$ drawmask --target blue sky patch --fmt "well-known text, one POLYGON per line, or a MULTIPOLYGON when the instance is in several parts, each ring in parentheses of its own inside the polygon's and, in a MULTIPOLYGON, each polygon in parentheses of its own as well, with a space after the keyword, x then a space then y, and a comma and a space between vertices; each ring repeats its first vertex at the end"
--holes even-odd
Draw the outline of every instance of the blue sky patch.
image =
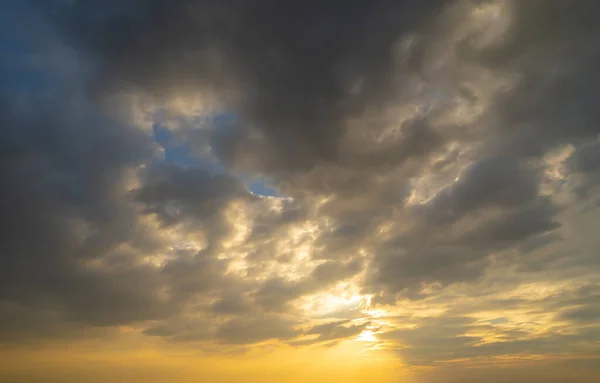
MULTIPOLYGON (((154 139, 165 151, 165 162, 172 163, 184 167, 196 167, 203 168, 212 174, 225 173, 229 171, 219 162, 218 157, 210 154, 204 155, 197 155, 193 153, 191 142, 186 139, 183 140, 175 139, 175 134, 172 130, 158 123, 153 126, 154 139)), ((234 172, 230 172, 235 176, 241 180, 248 188, 251 192, 257 195, 268 196, 279 196, 276 190, 265 178, 261 177, 251 176, 234 172)), ((212 118, 211 125, 213 128, 210 143, 213 149, 220 136, 230 134, 235 130, 236 118, 234 114, 221 114, 212 118)))

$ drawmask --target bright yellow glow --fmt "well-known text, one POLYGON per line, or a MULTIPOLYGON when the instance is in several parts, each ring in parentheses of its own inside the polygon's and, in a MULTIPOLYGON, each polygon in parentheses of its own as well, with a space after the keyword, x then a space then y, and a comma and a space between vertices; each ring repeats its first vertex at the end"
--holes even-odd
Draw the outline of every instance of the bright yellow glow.
POLYGON ((18 377, 27 376, 34 381, 53 381, 66 383, 91 382, 134 382, 155 383, 174 382, 189 383, 201 381, 243 383, 249 382, 264 383, 286 382, 297 383, 309 382, 390 383, 404 374, 396 366, 391 357, 383 352, 364 354, 360 345, 347 342, 334 348, 312 348, 308 350, 293 350, 283 347, 274 353, 257 357, 246 356, 224 357, 214 357, 187 349, 170 349, 163 346, 160 352, 155 348, 147 346, 138 350, 123 344, 72 344, 61 346, 48 346, 35 349, 23 348, 0 351, 0 377, 13 378, 5 381, 19 381, 18 377))
POLYGON ((358 318, 364 316, 362 309, 366 304, 368 298, 357 293, 359 289, 357 285, 353 283, 339 283, 330 290, 304 297, 299 300, 298 307, 307 313, 308 316, 320 316, 328 314, 335 315, 336 312, 346 310, 353 311, 358 318))
POLYGON ((356 341, 367 342, 377 342, 378 340, 375 336, 373 332, 370 330, 365 330, 355 339, 356 341))

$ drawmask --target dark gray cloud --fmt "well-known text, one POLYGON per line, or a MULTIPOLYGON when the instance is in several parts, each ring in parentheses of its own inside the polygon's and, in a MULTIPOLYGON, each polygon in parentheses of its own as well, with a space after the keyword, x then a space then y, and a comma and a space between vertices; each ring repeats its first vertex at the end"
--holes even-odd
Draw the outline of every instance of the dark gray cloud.
POLYGON ((298 335, 298 331, 294 329, 295 322, 280 316, 270 315, 257 317, 241 317, 233 319, 224 324, 217 329, 216 336, 218 340, 225 343, 238 344, 245 344, 274 339, 288 339, 298 335))
POLYGON ((252 309, 251 303, 250 303, 248 298, 240 291, 234 291, 223 295, 217 301, 213 303, 212 308, 214 312, 221 314, 243 314, 251 311, 252 309))
MULTIPOLYGON (((103 115, 77 84, 71 84, 68 76, 52 66, 40 68, 33 53, 21 53, 16 47, 14 54, 2 60, 2 76, 13 77, 0 91, 2 157, 0 161, 0 173, 3 181, 1 209, 2 215, 0 297, 4 301, 57 310, 59 318, 98 324, 115 324, 159 317, 175 307, 170 303, 157 301, 154 294, 161 284, 159 276, 148 268, 136 266, 138 250, 160 246, 150 241, 139 241, 147 234, 139 223, 134 209, 123 196, 122 185, 127 176, 127 172, 151 158, 154 151, 152 141, 138 130, 103 115), (95 268, 87 266, 94 261, 105 262, 107 267, 95 268), (14 73, 13 59, 20 65, 20 72, 14 73), (131 250, 118 249, 121 244, 130 244, 131 250)), ((39 60, 50 50, 67 64, 84 67, 84 60, 57 45, 40 47, 39 60)), ((18 31, 10 29, 16 20, 5 26, 18 37, 18 31)), ((25 40, 21 43, 35 45, 41 42, 25 40)), ((44 33, 45 24, 40 23, 38 33, 44 33)), ((73 79, 82 72, 72 72, 73 79)))
POLYGON ((321 163, 338 161, 338 142, 346 119, 381 99, 391 91, 388 76, 394 65, 392 46, 400 34, 414 31, 437 14, 448 1, 419 2, 357 1, 347 2, 342 6, 336 2, 288 3, 266 0, 255 3, 237 0, 223 2, 178 0, 174 1, 128 1, 116 6, 97 2, 62 5, 56 2, 41 3, 41 7, 56 23, 73 44, 102 62, 101 88, 108 92, 124 86, 138 87, 162 96, 171 91, 200 90, 214 93, 261 133, 263 138, 253 141, 247 127, 241 126, 234 136, 225 136, 218 147, 223 161, 239 166, 249 157, 261 167, 284 172, 311 168, 321 163), (360 77, 362 85, 360 94, 352 96, 347 90, 360 77))
POLYGON ((599 32, 592 19, 600 12, 596 3, 585 0, 572 7, 555 1, 548 4, 512 2, 514 19, 507 39, 502 43, 483 51, 480 57, 485 64, 496 70, 515 70, 520 72, 518 86, 498 99, 493 110, 501 120, 503 135, 499 146, 504 152, 520 156, 539 156, 552 146, 592 138, 598 133, 597 112, 593 105, 597 80, 590 70, 596 64, 599 57, 594 41, 599 32))
POLYGON ((32 308, 25 304, 4 301, 0 306, 1 319, 0 320, 0 340, 4 343, 8 343, 17 344, 43 342, 50 340, 62 340, 67 339, 71 340, 88 339, 109 339, 114 336, 116 337, 117 333, 114 329, 103 327, 94 327, 84 324, 75 322, 65 321, 60 310, 51 307, 41 308, 32 308))
POLYGON ((567 167, 573 175, 573 179, 576 191, 583 197, 588 197, 593 196, 600 181, 599 171, 600 165, 600 159, 599 154, 600 145, 598 140, 594 140, 583 144, 575 148, 574 152, 567 162, 567 167))
POLYGON ((205 170, 196 168, 186 169, 176 165, 160 165, 149 168, 142 187, 135 191, 135 199, 146 207, 145 212, 157 214, 165 224, 175 223, 189 217, 201 221, 212 218, 222 213, 228 203, 235 199, 251 199, 252 195, 239 179, 225 174, 212 175, 205 170))
POLYGON ((600 305, 596 304, 594 305, 585 306, 567 310, 566 312, 562 314, 562 318, 574 321, 575 322, 591 323, 593 324, 597 323, 600 318, 600 305))
MULTIPOLYGON (((377 248, 369 267, 365 291, 369 293, 382 293, 378 296, 384 301, 394 301, 396 294, 403 294, 414 299, 423 297, 420 291, 424 284, 438 283, 445 286, 455 283, 468 282, 481 278, 492 261, 491 256, 501 251, 512 248, 523 241, 546 237, 561 225, 555 220, 559 209, 545 197, 537 196, 532 200, 513 207, 507 206, 490 210, 487 217, 467 216, 462 218, 459 210, 431 209, 432 214, 441 214, 444 218, 432 219, 426 216, 426 224, 403 233, 377 248)), ((434 206, 437 202, 437 196, 430 203, 434 206)), ((492 204, 494 194, 490 193, 489 197, 492 204)), ((486 212, 486 208, 481 208, 477 213, 486 212)), ((424 206, 425 212, 429 212, 429 206, 424 206)), ((556 241, 558 237, 552 237, 551 242, 556 241)))
POLYGON ((571 157, 569 161, 570 168, 575 172, 592 172, 596 170, 600 165, 599 144, 596 140, 596 142, 592 142, 581 145, 571 157))
POLYGON ((487 207, 496 207, 502 209, 519 206, 537 197, 539 185, 538 176, 534 170, 525 168, 513 159, 501 157, 497 158, 486 158, 473 164, 461 174, 459 180, 437 193, 434 198, 423 206, 424 214, 433 215, 430 219, 433 224, 446 223, 452 223, 459 219, 465 214, 475 209, 481 210, 487 207))

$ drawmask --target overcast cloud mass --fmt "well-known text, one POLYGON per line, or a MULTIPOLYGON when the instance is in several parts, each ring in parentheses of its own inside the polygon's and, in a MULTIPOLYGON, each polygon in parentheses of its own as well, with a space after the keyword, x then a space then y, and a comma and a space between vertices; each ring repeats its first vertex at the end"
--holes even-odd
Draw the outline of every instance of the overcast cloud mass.
POLYGON ((596 0, 348 0, 344 1, 208 0, 4 0, 0 6, 0 342, 8 348, 18 345, 79 341, 83 329, 93 336, 117 342, 124 329, 167 348, 175 345, 213 355, 240 355, 256 350, 331 348, 358 341, 365 353, 387 353, 401 370, 424 382, 514 382, 575 383, 600 381, 600 103, 600 3, 596 0))

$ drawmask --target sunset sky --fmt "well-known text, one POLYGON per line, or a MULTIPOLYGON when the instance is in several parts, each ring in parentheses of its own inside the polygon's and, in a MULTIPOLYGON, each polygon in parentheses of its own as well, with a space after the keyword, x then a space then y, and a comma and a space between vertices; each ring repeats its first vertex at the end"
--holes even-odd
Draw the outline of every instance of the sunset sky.
POLYGON ((599 383, 600 375, 600 0, 0 0, 0 382, 214 383, 599 383))

